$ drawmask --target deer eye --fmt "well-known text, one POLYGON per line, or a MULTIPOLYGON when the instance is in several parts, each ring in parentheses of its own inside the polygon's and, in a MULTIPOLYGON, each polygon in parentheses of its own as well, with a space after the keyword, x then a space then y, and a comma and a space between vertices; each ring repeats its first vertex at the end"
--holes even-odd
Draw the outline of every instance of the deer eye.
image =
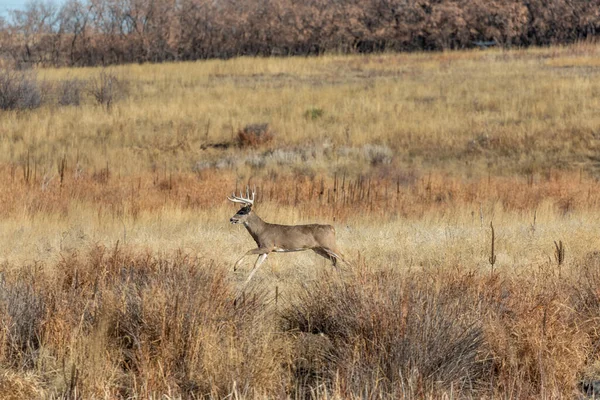
POLYGON ((238 215, 245 215, 249 213, 250 212, 250 208, 246 207, 243 208, 238 211, 238 215))

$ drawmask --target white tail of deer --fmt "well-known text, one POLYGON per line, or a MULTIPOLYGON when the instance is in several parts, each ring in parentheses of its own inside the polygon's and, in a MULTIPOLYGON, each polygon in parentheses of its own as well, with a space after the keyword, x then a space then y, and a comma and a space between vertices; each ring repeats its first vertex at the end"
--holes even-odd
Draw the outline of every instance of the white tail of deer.
POLYGON ((312 224, 308 225, 281 225, 264 222, 252 209, 255 198, 254 190, 251 197, 247 188, 245 198, 241 192, 239 197, 234 194, 227 200, 244 205, 229 221, 233 224, 243 224, 257 244, 258 248, 247 251, 235 264, 234 271, 246 256, 253 255, 259 255, 244 285, 250 281, 257 270, 271 252, 287 252, 312 250, 319 255, 332 261, 334 267, 339 260, 347 264, 336 245, 335 230, 331 225, 312 224))

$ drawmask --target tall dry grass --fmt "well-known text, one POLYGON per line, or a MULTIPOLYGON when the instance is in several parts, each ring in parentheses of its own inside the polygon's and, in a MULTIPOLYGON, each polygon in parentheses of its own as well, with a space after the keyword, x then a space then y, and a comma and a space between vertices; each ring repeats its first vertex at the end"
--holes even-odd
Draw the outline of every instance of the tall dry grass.
POLYGON ((320 272, 316 281, 300 282, 294 291, 276 296, 260 284, 239 299, 225 265, 179 253, 167 258, 150 254, 132 253, 115 245, 114 249, 98 246, 85 253, 71 253, 58 263, 23 266, 3 275, 2 286, 2 386, 10 396, 12 386, 33 397, 90 398, 156 398, 166 395, 176 398, 222 398, 230 395, 242 398, 360 398, 369 397, 404 398, 473 397, 557 398, 575 396, 583 379, 596 376, 598 301, 597 255, 571 264, 561 275, 535 269, 516 274, 494 273, 464 265, 448 268, 405 271, 393 266, 372 268, 363 260, 351 272, 320 272))
POLYGON ((80 398, 149 398, 167 394, 176 398, 238 396, 242 398, 362 398, 485 397, 550 398, 570 396, 597 376, 596 331, 597 317, 598 213, 599 185, 585 174, 554 171, 552 175, 517 178, 493 177, 471 180, 433 173, 403 181, 387 178, 294 180, 282 175, 281 181, 255 179, 260 194, 256 211, 267 220, 285 223, 324 221, 336 224, 340 244, 355 266, 337 271, 314 254, 272 255, 241 298, 238 285, 247 277, 249 265, 235 273, 231 269, 236 258, 254 246, 249 235, 226 222, 237 208, 225 204, 226 187, 235 188, 237 177, 223 173, 171 176, 162 182, 151 175, 102 179, 85 174, 74 180, 69 169, 62 186, 58 181, 43 185, 4 175, 2 242, 2 351, 6 392, 17 386, 28 396, 80 398), (489 265, 492 220, 495 228, 495 266, 489 265), (555 242, 564 242, 564 260, 555 259, 555 242))

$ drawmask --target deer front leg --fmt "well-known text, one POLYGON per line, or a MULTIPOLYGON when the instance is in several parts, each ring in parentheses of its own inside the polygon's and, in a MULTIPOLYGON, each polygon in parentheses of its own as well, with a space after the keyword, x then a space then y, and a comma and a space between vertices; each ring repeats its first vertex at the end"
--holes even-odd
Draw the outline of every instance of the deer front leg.
POLYGON ((247 284, 248 284, 259 267, 266 259, 268 255, 268 253, 264 253, 260 255, 259 255, 252 270, 247 279, 243 285, 244 288, 247 284))
POLYGON ((235 263, 234 267, 234 271, 236 271, 238 266, 239 266, 245 257, 250 255, 257 254, 262 255, 260 254, 265 254, 270 252, 271 251, 265 248, 257 248, 248 251, 235 263))

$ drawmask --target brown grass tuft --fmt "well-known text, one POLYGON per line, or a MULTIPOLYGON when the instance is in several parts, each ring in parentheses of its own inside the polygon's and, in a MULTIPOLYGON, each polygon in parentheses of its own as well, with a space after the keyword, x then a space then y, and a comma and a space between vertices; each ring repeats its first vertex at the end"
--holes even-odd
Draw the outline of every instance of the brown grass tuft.
POLYGON ((271 142, 273 139, 274 135, 268 124, 265 123, 261 124, 254 124, 246 125, 243 129, 239 130, 237 135, 238 143, 239 147, 257 147, 264 144, 271 142))

